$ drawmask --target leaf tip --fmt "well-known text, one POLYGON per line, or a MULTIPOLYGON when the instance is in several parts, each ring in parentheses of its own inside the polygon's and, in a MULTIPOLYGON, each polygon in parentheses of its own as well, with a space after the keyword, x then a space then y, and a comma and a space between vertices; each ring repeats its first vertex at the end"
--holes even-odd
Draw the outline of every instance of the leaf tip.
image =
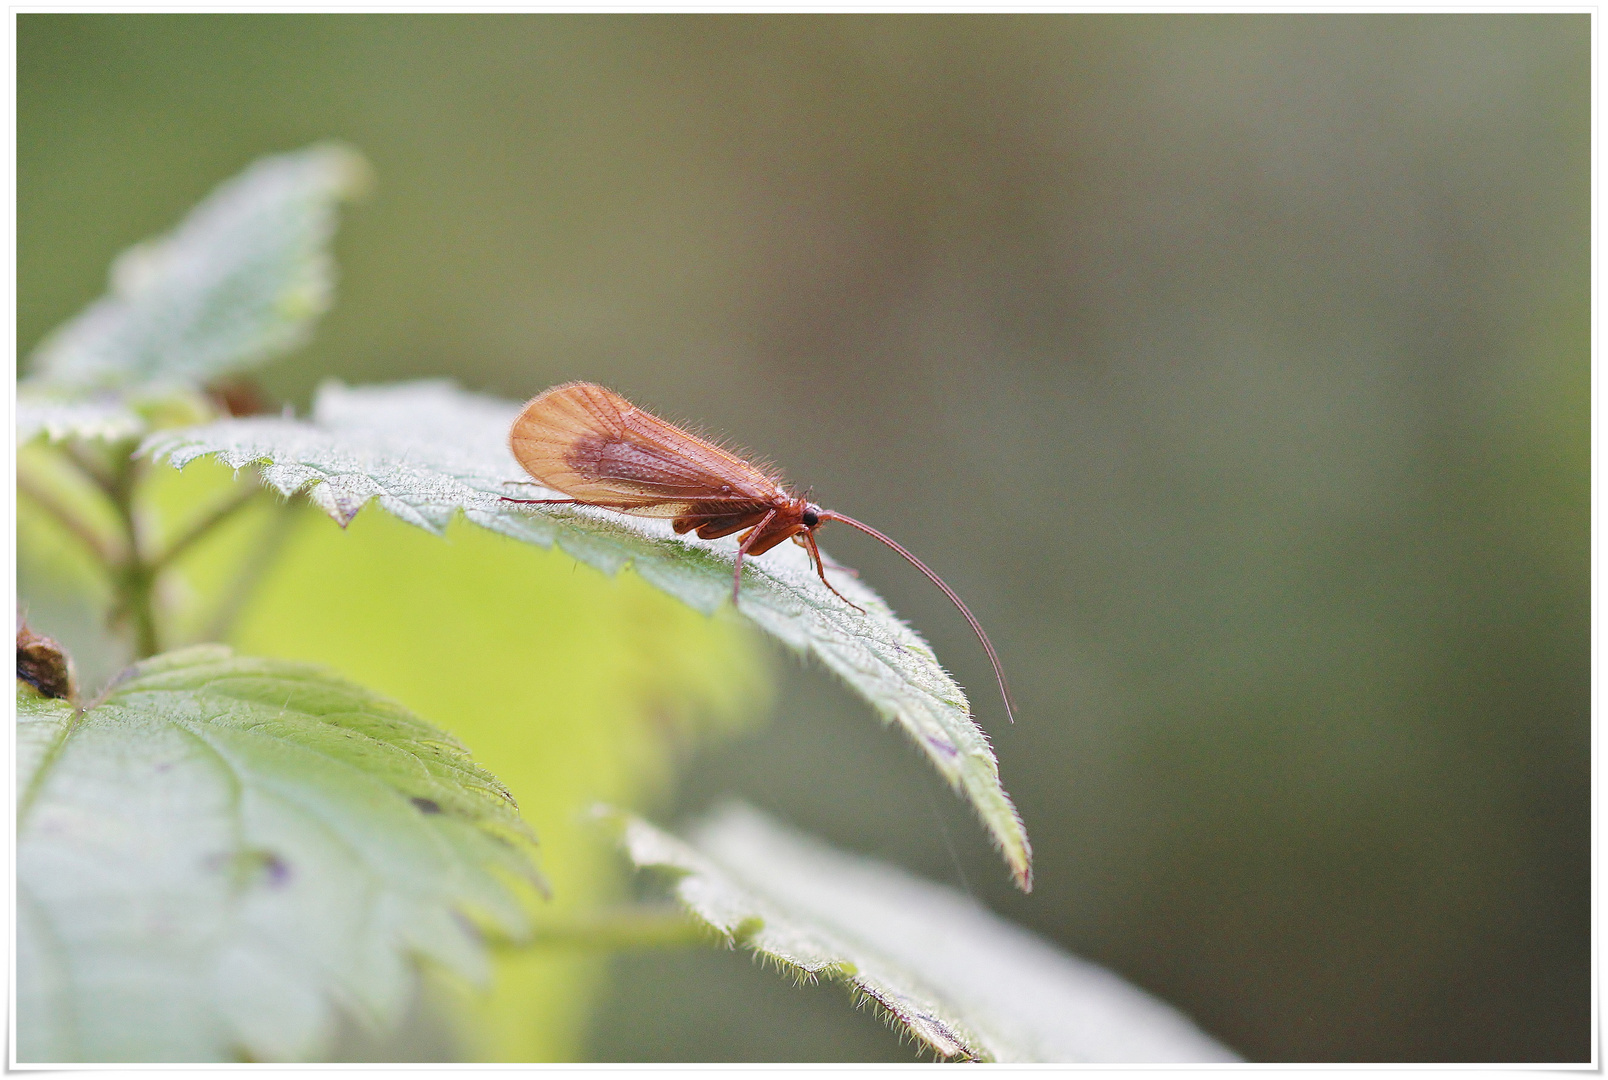
POLYGON ((1033 883, 1032 850, 1025 828, 1018 815, 1014 819, 1015 828, 1009 842, 1003 846, 1003 853, 1011 873, 1012 881, 1023 894, 1032 893, 1033 883))
POLYGON ((353 147, 338 141, 329 141, 316 144, 310 149, 325 154, 334 180, 333 187, 339 197, 348 201, 354 201, 364 198, 371 193, 375 182, 374 170, 365 157, 353 147))

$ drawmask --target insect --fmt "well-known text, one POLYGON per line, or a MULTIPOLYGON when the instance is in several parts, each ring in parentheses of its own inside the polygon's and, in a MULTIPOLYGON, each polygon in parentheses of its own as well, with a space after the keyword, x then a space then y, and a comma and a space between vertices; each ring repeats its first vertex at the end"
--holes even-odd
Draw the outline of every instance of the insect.
POLYGON ((825 522, 838 521, 876 538, 915 566, 953 602, 976 634, 992 664, 1011 721, 1015 714, 998 654, 980 624, 956 593, 915 555, 879 530, 838 512, 825 509, 788 489, 777 472, 750 462, 637 407, 607 388, 587 382, 571 382, 548 389, 528 402, 511 427, 508 443, 515 459, 538 484, 568 496, 560 499, 504 499, 510 503, 596 506, 638 516, 669 519, 677 535, 692 532, 706 540, 742 532, 733 575, 733 603, 740 595, 742 563, 790 539, 806 548, 823 584, 843 601, 863 613, 863 609, 838 592, 827 577, 814 532, 825 522))

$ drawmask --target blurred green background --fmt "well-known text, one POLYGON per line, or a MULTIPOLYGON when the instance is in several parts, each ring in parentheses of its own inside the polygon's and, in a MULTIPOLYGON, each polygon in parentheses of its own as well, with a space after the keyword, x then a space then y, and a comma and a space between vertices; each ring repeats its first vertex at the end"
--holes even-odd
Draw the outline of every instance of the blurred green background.
MULTIPOLYGON (((1021 719, 1006 727, 982 653, 941 595, 895 557, 846 530, 823 538, 922 630, 975 696, 1037 850, 1037 889, 1017 896, 975 823, 902 741, 821 673, 783 662, 770 726, 686 760, 669 819, 735 792, 801 827, 956 887, 1171 1001, 1251 1059, 1580 1061, 1589 1058, 1588 394, 1589 22, 1587 15, 814 17, 20 15, 18 25, 18 345, 22 351, 101 292, 110 257, 169 226, 209 189, 261 154, 336 136, 370 157, 378 186, 342 225, 340 298, 312 346, 264 373, 271 394, 303 407, 321 378, 367 381, 450 374, 469 387, 520 399, 562 379, 591 378, 769 456, 824 503, 872 522, 919 551, 967 599, 1001 648, 1021 719)), ((621 955, 591 1011, 584 1054, 609 1059, 911 1059, 912 1052, 830 988, 795 988, 732 952, 621 955)))

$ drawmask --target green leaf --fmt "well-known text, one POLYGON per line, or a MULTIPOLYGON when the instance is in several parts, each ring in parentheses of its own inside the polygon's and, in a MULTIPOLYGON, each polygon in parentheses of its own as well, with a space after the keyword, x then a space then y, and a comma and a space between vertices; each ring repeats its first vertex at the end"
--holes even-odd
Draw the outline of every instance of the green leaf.
MULTIPOLYGON (((264 481, 287 495, 300 490, 337 521, 347 524, 370 499, 403 520, 440 535, 456 513, 492 531, 541 546, 557 545, 581 561, 612 574, 629 563, 643 579, 701 611, 712 612, 729 597, 737 538, 708 541, 674 534, 668 522, 588 507, 528 507, 501 501, 541 493, 510 455, 505 437, 519 405, 459 391, 442 380, 352 389, 330 382, 320 389, 310 421, 271 417, 242 418, 153 435, 141 449, 178 467, 209 454, 235 468, 262 463, 264 481)), ((747 562, 738 609, 770 635, 821 660, 885 718, 898 721, 942 775, 971 801, 1022 888, 1031 887, 1031 854, 1024 826, 999 780, 997 762, 985 735, 972 720, 966 695, 942 668, 928 644, 859 579, 837 573, 835 585, 865 613, 849 608, 819 581, 804 550, 788 543, 747 562)))
POLYGON ((483 935, 524 936, 531 887, 540 883, 531 858, 534 841, 505 790, 456 741, 389 701, 306 664, 238 657, 223 646, 202 646, 153 658, 125 672, 103 699, 84 710, 18 693, 18 1057, 31 1062, 307 1059, 322 1054, 341 1014, 384 1032, 407 1006, 411 961, 424 957, 474 981, 489 972, 483 935))
POLYGON ((843 982, 940 1056, 1005 1062, 1172 1062, 1237 1060, 1180 1014, 1104 969, 1071 956, 951 890, 916 878, 886 864, 837 851, 779 825, 745 805, 727 804, 694 830, 689 844, 632 817, 622 817, 626 847, 636 866, 667 869, 677 876, 675 891, 688 910, 724 937, 806 980, 829 977, 843 982))
MULTIPOLYGON (((381 512, 362 513, 343 531, 299 499, 284 546, 243 610, 231 642, 243 652, 315 661, 392 698, 461 738, 517 798, 523 815, 542 835, 542 867, 553 886, 553 900, 541 908, 538 927, 586 918, 629 899, 630 882, 610 840, 583 816, 597 802, 634 807, 662 802, 691 745, 758 723, 769 706, 768 652, 751 626, 728 608, 708 618, 645 583, 628 569, 611 578, 581 569, 559 550, 534 548, 457 519, 440 538, 381 512)), ((609 959, 600 952, 540 945, 495 949, 492 991, 452 996, 457 1059, 512 1062, 579 1060, 585 1055, 592 1011, 608 980, 609 959)), ((228 470, 204 460, 167 476, 182 488, 228 470)))
POLYGON ((80 438, 111 442, 136 439, 145 433, 146 425, 139 413, 119 395, 101 395, 86 399, 75 391, 49 390, 24 383, 19 389, 17 408, 17 442, 26 443, 41 435, 51 442, 80 438))
POLYGON ((334 271, 330 250, 337 202, 353 195, 365 182, 367 167, 355 151, 324 143, 298 152, 261 159, 202 201, 173 232, 127 250, 113 263, 109 293, 49 336, 32 355, 32 376, 19 387, 18 436, 23 442, 43 432, 54 440, 71 434, 89 438, 123 437, 149 428, 148 403, 186 392, 222 375, 256 366, 304 343, 315 320, 330 306, 334 271))

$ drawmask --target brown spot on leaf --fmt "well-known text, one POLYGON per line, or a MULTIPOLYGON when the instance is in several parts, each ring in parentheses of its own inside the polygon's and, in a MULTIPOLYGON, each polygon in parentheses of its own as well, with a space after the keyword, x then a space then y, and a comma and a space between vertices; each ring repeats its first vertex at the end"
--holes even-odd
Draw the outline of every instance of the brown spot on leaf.
POLYGON ((426 814, 439 814, 443 812, 441 806, 433 800, 422 797, 414 797, 409 800, 421 811, 426 814))

